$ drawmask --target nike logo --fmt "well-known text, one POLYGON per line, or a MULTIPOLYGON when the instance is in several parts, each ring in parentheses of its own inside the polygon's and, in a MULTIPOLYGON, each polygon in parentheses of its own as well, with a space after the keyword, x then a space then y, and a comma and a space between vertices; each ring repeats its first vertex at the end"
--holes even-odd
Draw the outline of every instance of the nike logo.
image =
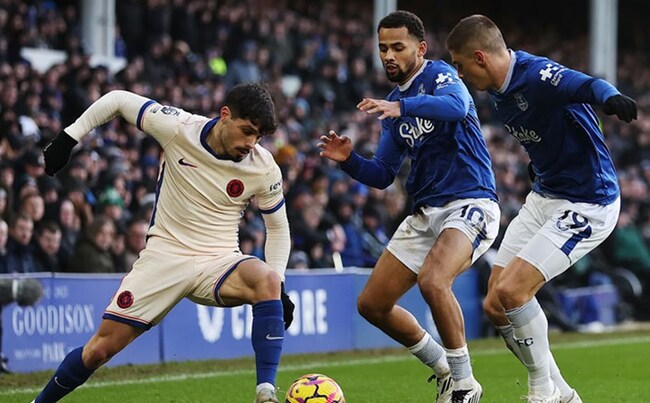
POLYGON ((61 388, 66 390, 70 390, 72 388, 64 386, 58 381, 58 377, 55 376, 54 378, 54 382, 61 388))
POLYGON ((275 340, 281 340, 285 338, 282 336, 272 336, 269 334, 267 334, 266 337, 266 339, 270 341, 275 340))
POLYGON ((193 164, 186 161, 185 162, 185 158, 182 158, 178 160, 178 163, 181 165, 190 167, 195 168, 197 168, 197 166, 193 164))

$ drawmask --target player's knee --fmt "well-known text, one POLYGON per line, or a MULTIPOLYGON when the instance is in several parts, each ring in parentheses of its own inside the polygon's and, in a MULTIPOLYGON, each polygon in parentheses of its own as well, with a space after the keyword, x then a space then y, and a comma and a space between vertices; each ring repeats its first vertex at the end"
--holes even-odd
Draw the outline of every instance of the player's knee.
POLYGON ((434 271, 430 271, 426 272, 421 272, 418 276, 417 280, 418 286, 423 295, 433 298, 444 295, 447 291, 451 289, 452 280, 451 280, 446 276, 439 273, 434 273, 434 271))
POLYGON ((281 283, 281 278, 275 271, 271 270, 265 270, 260 277, 256 291, 257 300, 280 299, 281 283))
POLYGON ((362 293, 357 300, 357 310, 361 316, 368 320, 376 319, 381 317, 388 311, 379 304, 371 298, 366 294, 362 293))
POLYGON ((483 301, 483 310, 487 317, 491 320, 494 318, 500 318, 503 314, 503 308, 497 297, 494 292, 489 292, 486 297, 483 301))
POLYGON ((500 281, 495 288, 495 292, 499 302, 503 307, 508 308, 516 307, 520 306, 526 302, 526 298, 521 291, 519 285, 515 283, 507 281, 500 281))
POLYGON ((84 366, 89 369, 97 369, 105 363, 109 361, 117 352, 115 349, 111 348, 109 344, 105 342, 96 342, 94 343, 88 343, 84 348, 83 352, 82 359, 84 366))

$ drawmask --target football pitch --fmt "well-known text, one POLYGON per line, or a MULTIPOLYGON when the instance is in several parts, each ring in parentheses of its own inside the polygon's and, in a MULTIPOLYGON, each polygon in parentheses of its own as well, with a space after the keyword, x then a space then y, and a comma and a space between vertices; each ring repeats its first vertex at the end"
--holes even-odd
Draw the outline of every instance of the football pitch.
MULTIPOLYGON (((252 358, 235 360, 192 362, 145 366, 125 366, 101 369, 95 373, 88 383, 63 400, 65 402, 118 402, 195 403, 206 402, 249 403, 253 401, 255 377, 252 358)), ((585 402, 650 402, 650 330, 596 334, 552 334, 551 339, 556 359, 565 377, 579 392, 585 402)), ((435 384, 428 384, 426 380, 431 373, 403 349, 382 350, 287 356, 283 358, 278 377, 278 385, 284 392, 294 379, 305 373, 319 372, 331 376, 341 385, 348 403, 379 403, 434 402, 435 384)), ((471 341, 469 346, 475 375, 485 388, 483 402, 518 402, 526 392, 526 374, 524 369, 506 349, 502 341, 495 338, 471 341)), ((0 377, 0 403, 30 402, 53 372, 39 372, 28 374, 16 374, 0 377)))

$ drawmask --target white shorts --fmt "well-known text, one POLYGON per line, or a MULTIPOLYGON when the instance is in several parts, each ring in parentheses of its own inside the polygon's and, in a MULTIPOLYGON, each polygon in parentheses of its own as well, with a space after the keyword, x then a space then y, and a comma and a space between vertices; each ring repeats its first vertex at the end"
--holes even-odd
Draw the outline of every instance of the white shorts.
POLYGON ((562 273, 578 260, 595 248, 607 238, 616 226, 620 208, 620 198, 608 205, 601 205, 586 203, 575 203, 561 199, 546 198, 534 192, 530 192, 518 215, 509 224, 493 265, 505 268, 515 256, 519 257, 535 266, 548 281, 562 273))
POLYGON ((168 243, 151 238, 130 271, 123 279, 105 312, 103 317, 143 328, 149 328, 158 323, 181 299, 186 298, 203 305, 216 306, 224 306, 218 295, 219 288, 242 261, 257 258, 236 252, 225 252, 221 254, 205 256, 184 255, 178 251, 174 251, 174 247, 168 243))
POLYGON ((472 263, 488 249, 498 234, 500 211, 497 203, 488 199, 460 199, 441 207, 433 207, 427 206, 419 208, 415 213, 405 218, 396 231, 386 248, 401 262, 412 271, 418 274, 425 259, 430 250, 444 229, 451 228, 457 229, 464 233, 473 245, 472 263))

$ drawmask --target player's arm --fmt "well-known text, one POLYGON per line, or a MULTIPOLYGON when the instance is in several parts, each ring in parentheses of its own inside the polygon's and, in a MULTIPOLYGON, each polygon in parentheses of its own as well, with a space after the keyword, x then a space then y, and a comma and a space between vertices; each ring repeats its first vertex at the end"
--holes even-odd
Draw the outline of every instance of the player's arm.
POLYGON ((269 181, 270 184, 268 190, 258 200, 259 207, 263 217, 266 229, 265 254, 265 260, 274 271, 279 274, 282 280, 281 285, 281 300, 283 308, 283 319, 286 330, 290 326, 293 320, 293 314, 295 307, 285 289, 285 273, 290 251, 290 233, 286 210, 285 200, 282 191, 282 181, 280 168, 276 165, 272 174, 273 180, 269 181))
POLYGON ((585 103, 599 105, 603 105, 603 111, 609 115, 616 114, 621 120, 629 122, 637 118, 637 106, 634 100, 620 93, 615 87, 605 80, 593 77, 581 72, 567 68, 550 60, 546 59, 539 62, 533 68, 528 70, 530 82, 534 83, 540 94, 540 100, 555 103, 585 103))
POLYGON ((266 263, 270 265, 273 270, 279 274, 284 281, 286 268, 290 251, 290 235, 282 184, 282 177, 280 169, 276 164, 268 174, 264 191, 256 196, 259 209, 262 214, 266 229, 265 256, 266 263))
POLYGON ((121 116, 128 122, 153 135, 163 147, 173 138, 177 131, 177 125, 171 123, 166 119, 145 119, 152 106, 157 104, 149 99, 127 91, 115 90, 106 94, 95 102, 73 123, 67 127, 44 148, 44 154, 47 174, 53 175, 65 166, 69 160, 73 147, 89 132, 116 117, 121 116), (144 128, 144 121, 148 122, 148 128, 144 128))
POLYGON ((384 189, 392 184, 398 172, 406 153, 399 144, 395 141, 390 133, 390 123, 387 119, 382 122, 382 132, 376 152, 372 159, 366 159, 354 151, 351 152, 349 157, 341 163, 341 168, 357 181, 369 186, 380 189, 384 189))
POLYGON ((434 74, 436 86, 433 95, 423 94, 412 97, 408 97, 400 99, 400 111, 402 116, 420 117, 432 120, 449 121, 459 121, 466 117, 470 109, 471 97, 466 87, 461 81, 454 69, 439 69, 434 74))
POLYGON ((283 200, 274 208, 267 210, 261 209, 263 219, 264 219, 266 230, 265 255, 265 260, 274 271, 279 274, 284 282, 286 268, 290 251, 290 240, 289 223, 287 218, 285 201, 283 200))

